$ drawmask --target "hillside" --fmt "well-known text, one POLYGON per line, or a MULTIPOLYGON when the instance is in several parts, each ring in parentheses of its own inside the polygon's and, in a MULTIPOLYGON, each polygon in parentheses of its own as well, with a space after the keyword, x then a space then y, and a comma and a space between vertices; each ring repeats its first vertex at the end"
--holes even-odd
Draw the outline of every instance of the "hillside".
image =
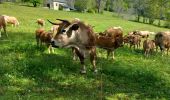
MULTIPOLYGON (((145 100, 170 100, 170 56, 164 56, 162 57, 160 53, 156 53, 148 58, 143 57, 142 47, 140 50, 130 50, 127 46, 117 49, 115 53, 116 60, 110 60, 106 59, 106 52, 102 49, 97 49, 98 57, 97 62, 97 66, 99 70, 99 74, 94 74, 91 70, 92 67, 88 59, 86 64, 88 70, 86 75, 79 74, 80 65, 78 61, 73 61, 71 57, 72 55, 70 49, 55 49, 55 54, 48 54, 46 47, 39 48, 36 46, 35 37, 35 31, 38 27, 36 23, 35 24, 37 18, 49 19, 53 21, 57 18, 72 20, 74 18, 78 18, 91 25, 94 26, 94 30, 98 32, 103 31, 109 27, 114 26, 121 26, 123 29, 125 35, 130 31, 137 30, 147 30, 156 32, 161 31, 165 31, 169 29, 161 28, 146 24, 138 23, 124 20, 115 16, 112 13, 106 12, 103 14, 95 14, 71 12, 60 11, 56 11, 43 8, 35 8, 24 6, 19 6, 14 4, 5 4, 0 4, 0 14, 10 15, 17 17, 20 23, 20 26, 15 28, 10 26, 7 27, 7 31, 9 35, 9 38, 0 38, 0 100, 16 100, 20 99, 37 100, 52 100, 65 99, 71 100, 98 100, 102 99, 111 100, 134 100, 138 99, 145 100)), ((49 30, 51 25, 46 21, 45 29, 49 30)))

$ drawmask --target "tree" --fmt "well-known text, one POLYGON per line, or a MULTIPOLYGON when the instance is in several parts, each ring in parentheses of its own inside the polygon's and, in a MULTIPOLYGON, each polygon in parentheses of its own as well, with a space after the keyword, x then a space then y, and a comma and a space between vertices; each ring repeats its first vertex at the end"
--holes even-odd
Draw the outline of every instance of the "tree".
POLYGON ((158 0, 157 3, 158 1, 158 6, 160 7, 157 8, 158 12, 158 18, 159 22, 158 20, 158 26, 160 26, 161 22, 161 21, 159 20, 164 19, 166 12, 169 8, 170 5, 167 4, 170 2, 169 0, 158 0))
POLYGON ((118 13, 118 15, 119 17, 121 13, 127 11, 128 5, 127 7, 127 3, 123 0, 114 0, 113 3, 113 10, 118 13))
POLYGON ((30 0, 30 2, 34 5, 32 6, 37 7, 38 4, 41 4, 42 0, 30 0))
POLYGON ((37 7, 39 3, 40 4, 44 1, 42 0, 20 0, 23 2, 28 2, 32 3, 34 7, 37 7))
POLYGON ((169 9, 166 13, 165 17, 166 15, 166 18, 165 27, 168 28, 170 28, 170 11, 169 9))
POLYGON ((96 3, 97 13, 102 13, 105 7, 106 1, 107 0, 96 0, 96 3))
POLYGON ((74 5, 77 10, 81 12, 85 11, 87 7, 87 0, 75 0, 75 5, 74 5))

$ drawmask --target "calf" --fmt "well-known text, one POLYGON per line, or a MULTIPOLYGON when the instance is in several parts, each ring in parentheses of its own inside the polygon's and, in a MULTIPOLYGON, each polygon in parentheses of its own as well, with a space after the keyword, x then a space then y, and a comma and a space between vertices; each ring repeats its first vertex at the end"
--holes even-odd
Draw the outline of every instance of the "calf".
POLYGON ((120 28, 116 28, 112 27, 114 28, 110 28, 104 31, 104 32, 102 33, 106 35, 96 35, 96 46, 100 47, 98 48, 102 48, 106 50, 107 50, 107 58, 109 58, 109 55, 112 54, 112 59, 114 59, 114 50, 123 45, 123 32, 120 28))
POLYGON ((151 54, 154 50, 155 46, 155 41, 153 40, 146 39, 145 41, 144 39, 143 46, 144 54, 147 58, 150 52, 151 54))
POLYGON ((129 38, 130 49, 133 45, 134 46, 134 50, 137 46, 137 50, 140 46, 141 41, 141 37, 138 35, 130 35, 129 38))
POLYGON ((54 52, 52 46, 51 45, 52 33, 50 32, 45 32, 45 30, 41 28, 39 29, 37 29, 36 32, 36 36, 37 46, 42 46, 42 43, 46 43, 44 44, 47 45, 49 53, 54 52))
POLYGON ((45 25, 45 21, 42 19, 37 19, 36 23, 41 26, 44 26, 45 25))

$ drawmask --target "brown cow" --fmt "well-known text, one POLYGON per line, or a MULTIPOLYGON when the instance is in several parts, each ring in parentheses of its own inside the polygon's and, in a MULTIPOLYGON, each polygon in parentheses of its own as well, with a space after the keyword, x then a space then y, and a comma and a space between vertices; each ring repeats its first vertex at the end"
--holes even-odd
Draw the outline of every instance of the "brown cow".
POLYGON ((146 39, 145 41, 144 39, 143 46, 144 54, 147 58, 148 57, 150 52, 151 54, 154 50, 155 46, 155 41, 153 40, 146 39))
MULTIPOLYGON (((52 42, 51 41, 52 46, 56 47, 60 47, 65 48, 74 47, 75 49, 75 51, 80 60, 82 67, 81 69, 81 73, 86 73, 86 68, 84 62, 85 57, 86 59, 87 54, 90 55, 90 60, 93 66, 94 73, 95 72, 97 72, 96 65, 96 53, 95 40, 95 36, 93 30, 89 25, 85 25, 83 22, 79 21, 74 21, 70 22, 66 20, 59 20, 62 21, 64 23, 65 23, 62 27, 60 26, 58 30, 58 33, 53 37, 52 42)), ((53 24, 52 21, 51 23, 53 24)))
POLYGON ((97 46, 106 50, 107 50, 107 58, 109 58, 109 55, 112 54, 112 59, 114 59, 114 50, 123 45, 123 33, 122 29, 113 27, 114 28, 110 28, 105 31, 104 32, 105 35, 103 36, 104 35, 100 36, 102 35, 96 35, 96 46, 97 46))
POLYGON ((163 53, 165 49, 166 47, 167 49, 167 54, 168 56, 168 52, 170 47, 170 35, 165 32, 158 32, 155 36, 155 40, 156 50, 157 52, 158 45, 161 51, 163 57, 163 53))
POLYGON ((36 31, 36 36, 37 46, 42 46, 42 43, 46 43, 44 44, 47 45, 49 53, 54 52, 54 51, 51 44, 52 34, 51 32, 44 32, 46 31, 42 28, 38 29, 36 31))
POLYGON ((125 44, 129 44, 129 39, 130 35, 125 35, 123 38, 123 43, 125 44))
POLYGON ((44 26, 45 25, 45 21, 42 19, 37 19, 36 23, 41 26, 44 26))
POLYGON ((140 46, 141 38, 139 35, 129 35, 129 39, 130 49, 133 45, 134 46, 134 50, 137 46, 137 50, 140 46))

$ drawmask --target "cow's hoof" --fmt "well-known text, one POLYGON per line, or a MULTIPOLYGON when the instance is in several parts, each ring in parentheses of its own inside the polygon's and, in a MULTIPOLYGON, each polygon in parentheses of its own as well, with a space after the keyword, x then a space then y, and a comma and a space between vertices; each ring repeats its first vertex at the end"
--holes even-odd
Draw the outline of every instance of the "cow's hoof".
POLYGON ((73 57, 73 61, 76 61, 78 59, 75 57, 73 57))
POLYGON ((97 73, 99 71, 96 69, 95 68, 94 73, 97 73))
POLYGON ((80 73, 82 74, 86 74, 86 70, 81 70, 80 73))

